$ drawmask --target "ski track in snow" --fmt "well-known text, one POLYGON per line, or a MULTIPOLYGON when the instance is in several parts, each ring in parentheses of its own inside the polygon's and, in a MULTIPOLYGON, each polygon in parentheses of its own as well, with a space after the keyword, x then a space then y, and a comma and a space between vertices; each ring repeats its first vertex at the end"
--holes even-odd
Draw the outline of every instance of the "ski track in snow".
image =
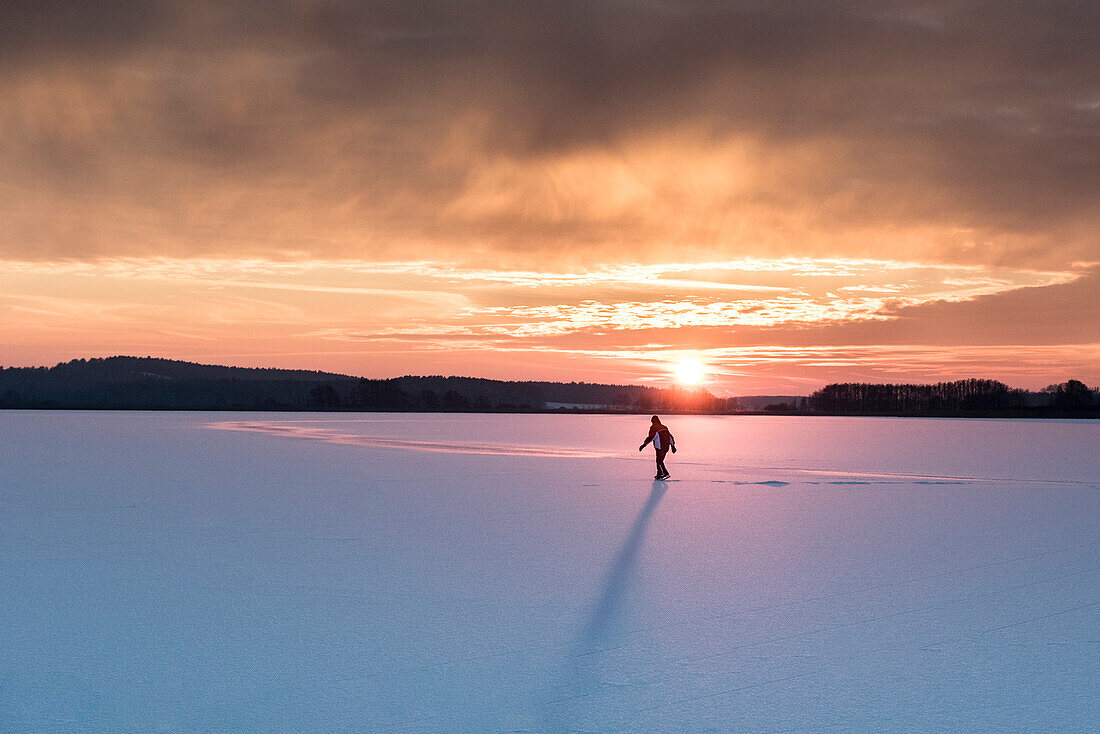
POLYGON ((312 440, 344 445, 422 452, 561 458, 611 458, 615 455, 604 452, 564 447, 443 441, 427 441, 338 432, 331 429, 303 427, 282 422, 260 421, 219 421, 206 426, 216 430, 255 432, 292 438, 312 440))

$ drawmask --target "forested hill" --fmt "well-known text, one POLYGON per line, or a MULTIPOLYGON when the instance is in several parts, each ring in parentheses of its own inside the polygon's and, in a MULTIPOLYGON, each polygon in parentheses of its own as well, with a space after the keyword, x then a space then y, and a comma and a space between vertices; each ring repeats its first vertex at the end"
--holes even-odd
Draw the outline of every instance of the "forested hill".
POLYGON ((117 356, 101 359, 77 359, 51 367, 15 368, 4 368, 5 380, 21 376, 28 380, 44 379, 72 384, 85 384, 103 382, 137 382, 149 379, 160 380, 212 379, 249 380, 286 380, 311 381, 341 379, 356 379, 346 375, 316 371, 263 368, 252 368, 199 364, 185 361, 146 357, 117 356))
POLYGON ((355 383, 355 377, 315 371, 247 368, 197 364, 183 361, 154 358, 118 356, 102 359, 77 359, 50 367, 0 369, 0 407, 158 409, 243 408, 264 409, 289 408, 301 406, 312 388, 325 383, 355 383))
POLYGON ((704 412, 726 412, 733 404, 702 390, 690 391, 637 386, 583 383, 515 382, 474 378, 431 376, 370 380, 347 375, 312 371, 229 367, 155 358, 121 357, 81 359, 46 367, 0 369, 0 408, 259 410, 517 411, 552 410, 630 411, 685 410, 704 412))

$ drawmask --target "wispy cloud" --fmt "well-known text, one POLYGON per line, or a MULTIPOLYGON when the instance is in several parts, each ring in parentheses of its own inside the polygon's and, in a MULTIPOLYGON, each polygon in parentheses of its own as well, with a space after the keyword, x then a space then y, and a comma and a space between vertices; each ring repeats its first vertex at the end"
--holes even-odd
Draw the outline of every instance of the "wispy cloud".
POLYGON ((118 299, 129 295, 127 311, 144 312, 149 319, 163 318, 179 306, 164 300, 170 293, 188 301, 186 318, 206 318, 213 322, 266 322, 316 326, 309 334, 320 336, 359 331, 371 335, 491 335, 516 339, 566 334, 696 327, 766 327, 790 324, 819 327, 830 323, 896 319, 902 309, 934 302, 958 302, 1022 288, 1068 283, 1081 275, 1071 271, 1042 271, 858 259, 751 258, 723 261, 617 264, 576 271, 537 271, 473 268, 442 262, 394 262, 234 259, 175 259, 161 257, 49 262, 5 261, 3 278, 11 298, 42 300, 41 291, 68 293, 49 297, 56 303, 69 303, 69 312, 98 308, 97 314, 120 310, 118 299), (604 292, 600 301, 588 296, 594 288, 604 292), (248 294, 258 289, 268 293, 262 300, 248 294))

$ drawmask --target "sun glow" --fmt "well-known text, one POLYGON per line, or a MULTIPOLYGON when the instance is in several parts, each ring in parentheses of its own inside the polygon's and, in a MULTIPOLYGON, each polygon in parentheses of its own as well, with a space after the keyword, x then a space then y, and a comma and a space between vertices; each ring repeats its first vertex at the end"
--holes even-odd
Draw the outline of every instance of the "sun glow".
POLYGON ((684 385, 695 385, 701 382, 705 376, 705 371, 704 366, 696 359, 692 358, 688 358, 681 361, 676 365, 675 370, 676 378, 678 382, 684 385))

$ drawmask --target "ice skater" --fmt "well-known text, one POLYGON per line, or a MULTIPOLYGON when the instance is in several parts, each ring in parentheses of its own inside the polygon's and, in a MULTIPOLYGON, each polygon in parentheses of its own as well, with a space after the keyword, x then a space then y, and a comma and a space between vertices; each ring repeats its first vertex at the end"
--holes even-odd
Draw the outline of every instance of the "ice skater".
POLYGON ((651 441, 655 449, 657 474, 653 479, 658 480, 668 479, 670 475, 664 464, 664 459, 670 449, 672 453, 676 453, 675 439, 666 427, 662 424, 658 416, 654 415, 651 419, 651 426, 647 437, 638 450, 642 451, 651 441))

